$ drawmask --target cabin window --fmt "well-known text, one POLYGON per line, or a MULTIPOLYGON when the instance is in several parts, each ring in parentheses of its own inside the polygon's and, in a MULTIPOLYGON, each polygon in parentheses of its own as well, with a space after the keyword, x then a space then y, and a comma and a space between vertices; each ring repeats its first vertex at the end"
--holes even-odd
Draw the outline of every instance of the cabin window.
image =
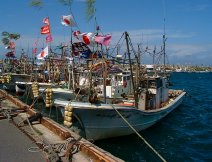
POLYGON ((111 82, 111 80, 110 79, 106 79, 106 86, 110 86, 111 82))
POLYGON ((156 80, 150 80, 149 83, 149 87, 152 88, 156 88, 157 86, 157 85, 155 81, 156 80))
POLYGON ((124 76, 123 78, 123 82, 124 81, 130 80, 130 76, 124 76))
POLYGON ((150 87, 152 88, 156 88, 156 83, 154 82, 150 82, 150 87))

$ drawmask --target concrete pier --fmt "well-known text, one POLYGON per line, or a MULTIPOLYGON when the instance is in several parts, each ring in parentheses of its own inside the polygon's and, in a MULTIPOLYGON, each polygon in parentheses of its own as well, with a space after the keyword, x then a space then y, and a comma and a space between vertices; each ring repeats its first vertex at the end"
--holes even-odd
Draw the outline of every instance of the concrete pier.
POLYGON ((40 162, 45 161, 45 158, 42 152, 31 152, 29 151, 30 147, 37 147, 37 145, 31 140, 22 132, 11 122, 6 119, 2 119, 4 120, 0 120, 0 145, 0 161, 3 162, 40 162))
POLYGON ((36 112, 27 105, 16 98, 8 94, 4 91, 0 90, 0 110, 0 161, 10 162, 26 162, 30 161, 36 162, 47 161, 51 162, 55 161, 59 158, 64 162, 68 162, 71 157, 71 161, 80 162, 122 162, 124 161, 114 156, 108 152, 96 146, 73 132, 69 129, 62 126, 51 119, 44 117, 39 121, 35 121, 30 124, 26 119, 30 116, 34 115, 36 112), (3 113, 3 109, 10 110, 8 109, 18 110, 17 112, 9 113, 12 115, 8 117, 3 113), (61 146, 68 146, 61 149, 58 153, 58 151, 61 146))

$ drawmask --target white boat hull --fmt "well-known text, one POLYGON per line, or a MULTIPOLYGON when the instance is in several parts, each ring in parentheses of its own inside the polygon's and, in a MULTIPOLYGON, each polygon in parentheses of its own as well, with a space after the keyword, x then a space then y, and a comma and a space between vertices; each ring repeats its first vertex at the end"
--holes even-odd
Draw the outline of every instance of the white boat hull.
POLYGON ((147 111, 136 109, 135 107, 123 106, 114 105, 112 106, 108 104, 99 104, 99 105, 87 103, 73 102, 70 103, 66 101, 61 101, 55 100, 55 104, 62 107, 69 104, 73 106, 73 113, 74 117, 78 119, 81 126, 85 133, 85 138, 89 140, 97 140, 114 137, 128 135, 135 133, 116 111, 118 111, 130 124, 133 127, 138 131, 144 130, 144 129, 148 128, 156 123, 177 107, 181 104, 185 95, 185 91, 175 99, 175 100, 166 106, 162 108, 153 110, 145 110, 147 111))
POLYGON ((11 79, 9 83, 5 83, 5 87, 6 87, 5 89, 9 91, 16 91, 16 82, 28 82, 31 78, 31 76, 26 74, 15 74, 11 73, 13 74, 9 74, 7 75, 11 75, 11 79))
MULTIPOLYGON (((74 95, 73 91, 68 89, 58 88, 54 87, 56 88, 53 87, 52 89, 51 87, 53 95, 52 96, 52 100, 59 99, 67 101, 71 101, 69 100, 73 99, 74 95)), ((41 87, 40 89, 39 87, 39 92, 44 94, 42 96, 44 101, 45 101, 46 95, 47 94, 42 92, 44 92, 46 88, 45 87, 41 87)))

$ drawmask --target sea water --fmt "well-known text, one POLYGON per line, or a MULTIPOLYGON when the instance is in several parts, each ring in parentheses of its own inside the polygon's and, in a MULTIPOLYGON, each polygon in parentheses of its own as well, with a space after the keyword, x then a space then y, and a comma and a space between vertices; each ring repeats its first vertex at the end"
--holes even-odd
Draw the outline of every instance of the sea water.
MULTIPOLYGON (((172 73, 171 80, 173 84, 172 89, 183 89, 188 93, 182 104, 163 119, 155 125, 143 131, 139 132, 157 151, 166 161, 174 162, 193 161, 212 161, 212 73, 172 73)), ((136 135, 131 135, 129 136, 119 137, 95 142, 96 145, 110 152, 114 155, 128 162, 141 162, 146 161, 150 162, 161 161, 155 153, 136 135)))

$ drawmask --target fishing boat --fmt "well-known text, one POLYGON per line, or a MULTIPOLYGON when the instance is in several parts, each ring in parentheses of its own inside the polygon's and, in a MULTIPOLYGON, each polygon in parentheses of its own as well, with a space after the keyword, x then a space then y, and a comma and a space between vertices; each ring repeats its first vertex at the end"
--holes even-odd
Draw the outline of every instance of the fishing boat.
POLYGON ((84 134, 86 139, 97 140, 114 137, 128 135, 134 133, 134 132, 125 121, 126 119, 130 125, 138 131, 140 131, 150 127, 159 121, 176 108, 181 104, 186 93, 181 90, 170 90, 167 88, 166 79, 162 77, 147 78, 143 83, 143 86, 141 92, 138 96, 138 101, 136 106, 134 98, 124 98, 115 104, 109 103, 98 103, 66 101, 62 101, 58 99, 54 100, 54 104, 60 107, 63 107, 65 109, 61 109, 64 114, 66 122, 70 122, 75 126, 74 122, 77 123, 81 130, 83 130, 82 134, 84 134), (151 86, 145 88, 145 84, 150 84, 151 86), (69 110, 71 110, 71 116, 69 110), (68 114, 70 118, 66 115, 68 114), (71 121, 68 120, 71 118, 71 121))
POLYGON ((15 91, 18 93, 16 94, 23 93, 25 90, 25 85, 17 85, 16 82, 27 82, 31 80, 31 63, 30 59, 26 56, 23 49, 22 50, 20 58, 16 58, 14 54, 14 51, 11 51, 6 54, 6 58, 5 59, 1 61, 1 70, 2 74, 1 78, 4 80, 4 84, 3 88, 6 90, 11 91, 15 91))
POLYGON ((25 89, 23 86, 16 85, 16 82, 26 82, 30 81, 31 75, 25 74, 9 73, 4 73, 2 77, 6 78, 6 82, 4 82, 4 86, 2 87, 6 90, 11 91, 16 91, 18 93, 25 89))
MULTIPOLYGON (((148 76, 144 79, 142 81, 139 88, 138 101, 136 107, 135 98, 131 95, 124 95, 119 92, 124 92, 124 88, 128 88, 132 86, 127 78, 129 78, 129 76, 119 74, 121 77, 119 84, 123 86, 113 85, 116 82, 112 82, 106 86, 107 92, 106 104, 101 102, 101 94, 96 102, 85 102, 63 101, 57 98, 54 102, 55 105, 60 108, 65 118, 64 124, 69 125, 70 123, 74 124, 70 128, 77 126, 82 130, 81 135, 83 135, 88 139, 92 140, 96 140, 114 137, 119 136, 128 135, 134 133, 132 129, 126 124, 125 120, 138 131, 145 129, 153 125, 160 120, 177 107, 181 104, 185 95, 185 92, 178 90, 168 90, 167 78, 160 76, 148 76), (127 82, 128 84, 124 83, 127 82)), ((119 75, 117 73, 114 77, 119 75)))

